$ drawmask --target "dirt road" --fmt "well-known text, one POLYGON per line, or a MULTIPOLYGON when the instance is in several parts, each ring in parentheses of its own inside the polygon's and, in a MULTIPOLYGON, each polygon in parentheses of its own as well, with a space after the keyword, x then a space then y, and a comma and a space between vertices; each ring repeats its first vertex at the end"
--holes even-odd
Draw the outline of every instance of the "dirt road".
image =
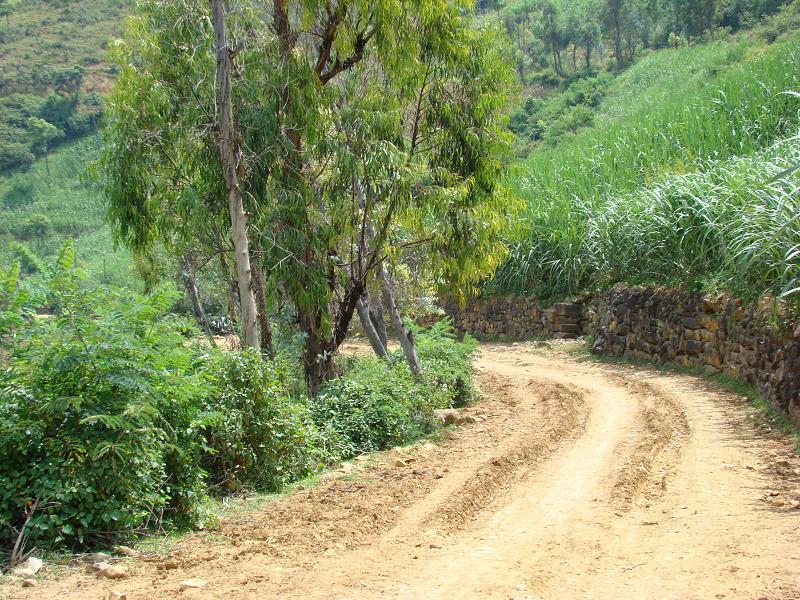
POLYGON ((745 400, 717 391, 695 378, 584 362, 557 351, 523 345, 484 345, 478 369, 484 401, 466 411, 475 421, 448 434, 439 444, 426 443, 356 463, 328 476, 320 486, 294 493, 255 512, 226 520, 217 532, 192 534, 164 555, 151 555, 128 562, 129 578, 115 581, 100 580, 76 567, 26 591, 14 586, 0 587, 0 597, 104 599, 112 590, 126 593, 128 600, 150 598, 289 599, 456 598, 800 598, 800 514, 791 491, 800 488, 800 462, 781 436, 751 427, 745 400), (201 590, 181 590, 181 581, 199 577, 208 582, 201 590))

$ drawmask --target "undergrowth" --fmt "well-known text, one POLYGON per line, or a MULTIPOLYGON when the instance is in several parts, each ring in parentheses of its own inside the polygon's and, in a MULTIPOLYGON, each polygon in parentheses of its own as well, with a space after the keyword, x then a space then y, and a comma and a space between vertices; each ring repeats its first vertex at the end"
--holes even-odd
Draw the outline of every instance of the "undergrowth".
POLYGON ((19 265, 0 266, 0 548, 8 552, 18 539, 42 550, 106 546, 147 532, 209 527, 215 521, 214 499, 277 492, 349 456, 409 443, 435 430, 434 408, 464 405, 474 399, 471 362, 475 341, 456 342, 448 321, 417 332, 419 355, 426 373, 414 379, 401 356, 395 355, 391 365, 372 359, 349 359, 340 378, 328 383, 318 398, 307 398, 290 356, 279 355, 273 362, 250 350, 223 352, 202 342, 195 325, 171 311, 180 295, 173 286, 158 287, 148 296, 89 284, 87 274, 77 267, 74 245, 66 243, 55 264, 36 280, 19 278, 19 265))

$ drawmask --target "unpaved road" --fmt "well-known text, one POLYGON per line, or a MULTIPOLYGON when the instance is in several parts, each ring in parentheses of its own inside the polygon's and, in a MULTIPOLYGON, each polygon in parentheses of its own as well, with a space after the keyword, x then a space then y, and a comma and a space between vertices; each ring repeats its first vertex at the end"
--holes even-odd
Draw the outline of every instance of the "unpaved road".
POLYGON ((749 425, 747 403, 690 377, 584 362, 554 350, 522 345, 484 345, 478 369, 484 401, 466 411, 478 420, 455 430, 437 445, 427 443, 357 462, 352 473, 332 473, 318 488, 301 490, 252 512, 227 519, 216 532, 189 535, 165 554, 152 554, 126 563, 130 577, 114 582, 87 575, 78 566, 48 577, 38 587, 22 590, 17 583, 0 586, 0 597, 101 599, 112 590, 126 593, 128 600, 158 598, 217 598, 221 599, 524 598, 800 598, 800 510, 793 507, 792 491, 800 487, 800 462, 785 439, 749 425), (200 577, 209 583, 201 590, 180 591, 180 581, 200 577))

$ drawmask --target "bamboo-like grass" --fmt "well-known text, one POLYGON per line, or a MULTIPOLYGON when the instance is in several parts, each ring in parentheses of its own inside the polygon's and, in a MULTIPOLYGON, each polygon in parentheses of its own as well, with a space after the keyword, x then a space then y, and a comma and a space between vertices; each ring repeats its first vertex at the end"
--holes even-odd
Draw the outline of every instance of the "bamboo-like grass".
MULTIPOLYGON (((795 135, 800 119, 800 100, 783 92, 800 89, 800 47, 795 42, 754 50, 758 55, 738 65, 726 67, 711 85, 703 84, 694 96, 681 89, 661 96, 658 102, 632 109, 551 149, 536 150, 526 162, 516 185, 529 204, 519 238, 512 241, 510 257, 487 286, 486 293, 524 293, 546 299, 567 296, 619 282, 672 284, 731 291, 746 298, 767 292, 799 299, 800 215, 796 174, 770 181, 794 161, 800 161, 797 139, 775 142, 795 135)), ((676 51, 675 62, 683 55, 676 51)))

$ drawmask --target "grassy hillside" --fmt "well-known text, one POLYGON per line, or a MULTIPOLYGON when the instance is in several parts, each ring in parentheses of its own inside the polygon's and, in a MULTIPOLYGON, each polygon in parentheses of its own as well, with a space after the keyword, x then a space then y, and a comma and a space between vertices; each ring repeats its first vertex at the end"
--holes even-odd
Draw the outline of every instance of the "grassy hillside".
POLYGON ((517 187, 530 206, 510 257, 489 288, 496 292, 520 292, 546 297, 564 296, 618 281, 688 283, 699 286, 744 290, 751 283, 754 295, 766 290, 780 294, 793 289, 793 275, 778 271, 781 262, 790 260, 797 240, 797 199, 784 189, 770 191, 765 182, 794 157, 786 145, 778 155, 763 155, 772 144, 797 132, 800 100, 783 92, 800 89, 800 45, 792 40, 769 46, 745 39, 651 53, 609 85, 590 126, 560 137, 555 144, 537 146, 518 171, 517 187), (751 223, 762 237, 772 240, 782 254, 765 262, 757 260, 755 247, 731 255, 731 247, 712 232, 741 228, 746 220, 724 211, 709 214, 705 207, 718 205, 718 198, 740 197, 741 215, 764 207, 754 202, 761 193, 779 200, 784 217, 751 223), (738 168, 737 156, 749 160, 748 177, 715 179, 710 173, 738 168), (653 229, 653 220, 661 219, 663 227, 653 229), (707 262, 694 260, 705 252, 707 262))
POLYGON ((10 14, 0 21, 0 172, 28 167, 36 157, 44 155, 57 145, 85 136, 96 129, 102 107, 102 95, 113 85, 114 69, 104 61, 108 40, 121 30, 126 16, 132 8, 134 0, 26 0, 13 2, 10 14))
POLYGON ((96 135, 63 146, 49 157, 49 175, 44 160, 39 160, 26 172, 0 177, 0 254, 10 254, 23 261, 23 266, 33 270, 37 266, 29 264, 30 258, 20 255, 21 250, 18 244, 23 244, 45 261, 56 256, 67 238, 75 240, 77 262, 87 270, 92 281, 96 283, 108 283, 125 287, 132 281, 131 260, 129 253, 123 250, 114 251, 109 227, 106 222, 99 189, 86 178, 87 163, 98 156, 100 140, 96 135))
POLYGON ((82 88, 83 92, 107 92, 113 82, 113 72, 105 61, 105 50, 109 39, 121 32, 125 17, 130 13, 135 0, 27 0, 19 3, 6 20, 0 21, 0 63, 3 68, 0 85, 4 95, 14 92, 27 93, 45 90, 49 87, 48 75, 60 68, 81 65, 86 71, 82 88))
POLYGON ((114 251, 98 190, 85 179, 87 163, 98 156, 99 140, 95 133, 102 112, 102 97, 114 82, 114 69, 105 59, 108 40, 121 32, 126 17, 133 8, 134 0, 27 0, 13 3, 10 14, 0 20, 0 253, 9 253, 23 259, 23 266, 34 269, 31 263, 37 255, 46 260, 56 255, 67 238, 76 240, 77 260, 86 267, 95 282, 125 284, 130 282, 130 258, 127 253, 114 251), (20 243, 34 253, 23 257, 26 251, 20 243))

